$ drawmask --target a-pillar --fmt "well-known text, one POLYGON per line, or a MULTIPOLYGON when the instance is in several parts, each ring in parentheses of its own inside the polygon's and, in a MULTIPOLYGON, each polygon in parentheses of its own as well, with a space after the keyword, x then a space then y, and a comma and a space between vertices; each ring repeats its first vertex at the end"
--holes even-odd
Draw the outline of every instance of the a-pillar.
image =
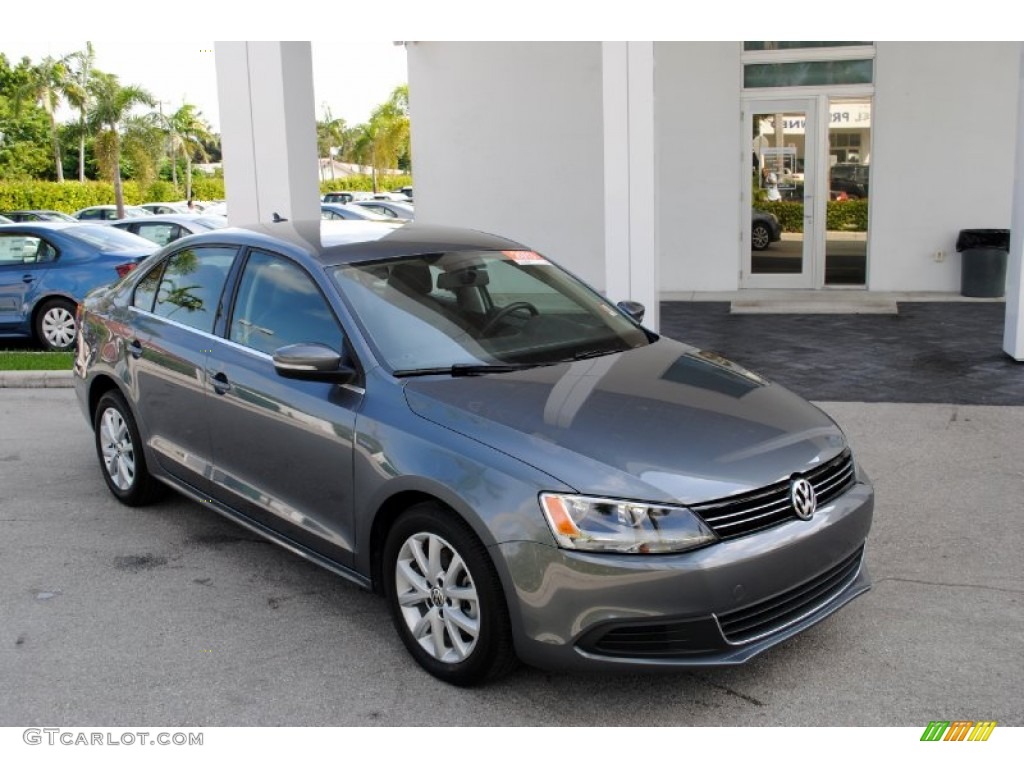
POLYGON ((1016 149, 1013 202, 1009 258, 1006 292, 1005 322, 1003 347, 1006 353, 1018 361, 1024 361, 1024 276, 1024 44, 1021 44, 1020 67, 1018 82, 1018 115, 1016 129, 1016 149))
POLYGON ((604 153, 604 197, 606 296, 614 302, 625 300, 639 301, 647 307, 643 325, 658 331, 660 321, 656 237, 656 185, 654 101, 654 42, 602 42, 602 58, 604 153))
POLYGON ((310 42, 215 42, 215 51, 225 185, 229 224, 236 226, 273 222, 278 217, 292 222, 320 220, 320 203, 311 46, 310 42))

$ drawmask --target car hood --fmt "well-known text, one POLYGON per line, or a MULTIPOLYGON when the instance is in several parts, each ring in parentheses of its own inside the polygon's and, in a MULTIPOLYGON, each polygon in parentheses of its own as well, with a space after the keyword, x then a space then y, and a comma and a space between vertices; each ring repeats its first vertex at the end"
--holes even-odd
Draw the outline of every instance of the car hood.
POLYGON ((583 494, 690 504, 715 499, 768 485, 832 459, 846 447, 842 432, 827 415, 798 396, 716 355, 663 338, 646 347, 583 361, 480 376, 410 379, 405 388, 407 403, 416 414, 533 465, 583 494))

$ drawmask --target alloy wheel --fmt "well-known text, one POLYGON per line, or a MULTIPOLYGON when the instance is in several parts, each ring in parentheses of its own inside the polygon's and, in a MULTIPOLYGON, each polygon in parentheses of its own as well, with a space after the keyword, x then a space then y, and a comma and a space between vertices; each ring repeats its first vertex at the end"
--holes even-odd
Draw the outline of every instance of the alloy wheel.
POLYGON ((411 635, 423 650, 433 658, 444 663, 455 664, 468 658, 476 646, 480 631, 480 603, 473 577, 461 555, 448 541, 434 533, 421 532, 408 537, 400 548, 395 564, 395 596, 403 619, 411 635))
POLYGON ((128 491, 135 481, 135 451, 127 424, 119 411, 109 407, 101 415, 99 436, 103 462, 105 468, 111 481, 119 490, 128 491))

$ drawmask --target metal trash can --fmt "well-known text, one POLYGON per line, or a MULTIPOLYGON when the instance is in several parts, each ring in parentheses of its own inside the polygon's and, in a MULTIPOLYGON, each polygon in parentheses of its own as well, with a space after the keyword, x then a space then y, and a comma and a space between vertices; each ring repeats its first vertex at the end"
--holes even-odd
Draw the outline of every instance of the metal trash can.
POLYGON ((956 242, 956 250, 962 255, 961 268, 961 295, 966 297, 997 298, 1004 296, 1009 249, 1010 230, 1005 229, 961 229, 956 242))

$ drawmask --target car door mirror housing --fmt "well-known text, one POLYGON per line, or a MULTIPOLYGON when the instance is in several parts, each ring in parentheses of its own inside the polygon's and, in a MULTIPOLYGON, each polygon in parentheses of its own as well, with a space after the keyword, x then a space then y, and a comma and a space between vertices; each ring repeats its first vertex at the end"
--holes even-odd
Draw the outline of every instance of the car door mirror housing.
POLYGON ((645 306, 639 302, 628 300, 618 302, 617 307, 624 312, 638 324, 642 322, 645 312, 645 306))
POLYGON ((349 364, 345 355, 325 345, 317 343, 297 343, 278 348, 273 354, 273 363, 278 374, 286 378, 344 383, 350 381, 355 376, 355 369, 349 364))

